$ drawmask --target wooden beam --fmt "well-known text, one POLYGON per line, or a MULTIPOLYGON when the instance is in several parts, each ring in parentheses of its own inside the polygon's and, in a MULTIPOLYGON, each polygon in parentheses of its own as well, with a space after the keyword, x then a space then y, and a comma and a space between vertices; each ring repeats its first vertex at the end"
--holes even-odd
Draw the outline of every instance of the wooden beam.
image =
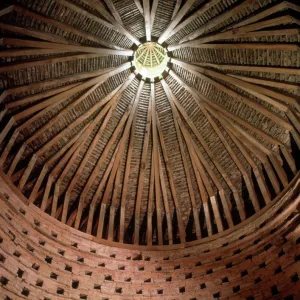
MULTIPOLYGON (((140 214, 142 199, 144 185, 145 175, 145 171, 148 154, 149 145, 149 141, 151 132, 152 112, 151 94, 150 97, 148 107, 147 118, 147 122, 145 130, 144 140, 143 144, 141 162, 140 164, 139 175, 137 193, 136 197, 135 210, 135 216, 133 244, 139 244, 139 240, 140 218, 140 214)), ((144 7, 145 9, 145 4, 144 7)))
POLYGON ((174 174, 173 173, 173 169, 170 164, 169 161, 167 151, 165 146, 164 139, 158 116, 156 116, 157 122, 157 129, 161 148, 165 165, 168 177, 171 190, 172 196, 176 210, 177 219, 178 223, 179 234, 181 243, 184 243, 186 239, 186 235, 184 226, 181 213, 181 207, 178 199, 176 190, 173 178, 174 174))
POLYGON ((257 143, 248 134, 240 130, 236 125, 231 122, 230 122, 225 118, 218 112, 212 110, 211 108, 207 107, 209 111, 213 114, 225 124, 231 131, 243 144, 247 145, 248 149, 252 151, 254 154, 261 162, 263 164, 273 186, 276 193, 280 193, 280 188, 279 183, 274 172, 267 159, 267 155, 268 156, 272 155, 272 152, 271 152, 267 154, 262 151, 262 149, 259 149, 259 144, 257 143))
MULTIPOLYGON (((114 239, 115 219, 116 212, 117 206, 117 201, 118 191, 120 187, 121 177, 121 166, 122 160, 121 160, 118 168, 114 185, 114 189, 112 193, 112 199, 110 209, 109 221, 108 230, 108 235, 107 240, 109 241, 113 241, 114 239)), ((124 152, 123 155, 124 157, 124 152)))
POLYGON ((134 0, 134 2, 136 6, 142 15, 144 15, 144 11, 141 3, 140 0, 134 0))
POLYGON ((0 121, 1 123, 6 114, 8 110, 8 109, 6 106, 5 108, 0 110, 0 121))
MULTIPOLYGON (((104 221, 106 212, 111 195, 113 187, 113 183, 115 179, 118 170, 120 166, 121 158, 123 157, 126 143, 129 140, 130 130, 132 134, 134 140, 134 136, 136 124, 136 113, 138 102, 136 99, 133 105, 124 130, 120 141, 118 145, 118 149, 117 154, 114 160, 113 166, 107 183, 102 198, 100 209, 100 215, 98 223, 97 233, 97 237, 102 238, 104 225, 104 221)), ((140 96, 138 95, 136 98, 140 96)))
MULTIPOLYGON (((38 49, 28 48, 30 49, 24 48, 8 48, 8 50, 1 50, 0 53, 1 57, 5 58, 8 57, 8 58, 12 57, 29 56, 49 55, 54 54, 65 54, 66 51, 58 50, 48 49, 38 49)), ((1 41, 0 39, 0 43, 1 45, 1 41)), ((71 52, 69 51, 67 51, 67 52, 71 52)))
POLYGON ((53 156, 45 162, 42 170, 33 188, 29 198, 30 203, 33 203, 36 199, 38 192, 43 181, 50 168, 53 163, 54 162, 63 155, 63 157, 56 166, 59 164, 62 164, 62 160, 66 159, 67 161, 72 153, 77 149, 78 145, 83 137, 82 134, 86 130, 87 126, 86 126, 72 139, 64 146, 53 156))
MULTIPOLYGON (((203 101, 207 103, 210 106, 221 112, 239 124, 254 132, 266 140, 273 144, 277 145, 284 146, 284 144, 261 130, 254 126, 253 126, 239 117, 233 114, 218 104, 213 101, 213 100, 209 99, 202 94, 200 96, 200 93, 196 90, 192 88, 188 87, 189 91, 195 99, 198 99, 199 101, 203 101)), ((173 71, 170 71, 170 74, 174 77, 183 82, 173 71)), ((214 83, 211 79, 207 78, 204 78, 210 82, 210 83, 214 84, 214 83)), ((215 84, 219 84, 216 81, 215 84)))
MULTIPOLYGON (((78 138, 76 142, 72 147, 66 154, 55 166, 52 170, 48 177, 46 188, 44 192, 41 208, 44 212, 51 203, 53 199, 54 198, 50 199, 49 196, 52 185, 55 181, 61 168, 68 162, 67 166, 66 166, 65 170, 68 170, 72 165, 80 150, 80 148, 85 141, 85 140, 88 136, 83 135, 80 133, 84 133, 84 131, 89 127, 87 126, 79 133, 78 138)), ((54 207, 53 205, 52 210, 56 209, 55 205, 54 207)))
POLYGON ((45 49, 49 49, 58 50, 66 52, 70 52, 70 50, 73 52, 81 52, 94 54, 107 55, 107 56, 111 55, 132 56, 134 51, 130 50, 125 50, 121 48, 117 50, 101 48, 83 46, 79 46, 73 45, 70 49, 70 45, 54 43, 37 41, 31 40, 26 40, 10 38, 4 38, 3 37, 2 42, 3 45, 33 48, 45 49))
MULTIPOLYGON (((176 79, 181 85, 185 85, 185 87, 188 91, 194 98, 195 99, 199 99, 201 102, 201 98, 206 104, 204 105, 205 109, 207 107, 216 107, 219 111, 219 106, 217 105, 212 105, 212 102, 207 99, 204 95, 200 95, 197 91, 189 87, 172 71, 170 71, 170 75, 176 79)), ((230 124, 236 129, 238 133, 244 136, 259 149, 265 154, 269 156, 272 152, 271 150, 270 150, 250 135, 243 129, 233 124, 230 124)), ((197 101, 198 105, 200 104, 197 101)), ((222 113, 224 112, 222 109, 222 113)))
POLYGON ((175 51, 173 50, 189 47, 196 47, 197 45, 201 45, 207 43, 220 40, 233 40, 238 39, 255 38, 266 37, 279 36, 294 35, 298 35, 300 31, 300 29, 295 28, 291 29, 283 29, 269 30, 265 30, 241 33, 233 31, 228 31, 211 35, 197 39, 193 41, 186 42, 181 44, 173 44, 167 47, 169 51, 175 51))
POLYGON ((210 0, 202 6, 194 13, 190 16, 184 21, 179 24, 169 33, 169 37, 173 36, 175 34, 183 28, 187 26, 189 24, 207 11, 214 6, 218 4, 222 0, 210 0))
POLYGON ((179 43, 182 43, 191 40, 193 40, 205 32, 213 28, 219 24, 225 21, 233 16, 233 15, 238 13, 249 6, 249 4, 252 4, 253 0, 245 0, 240 4, 231 9, 226 10, 225 12, 218 16, 214 18, 198 29, 187 35, 183 38, 181 39, 179 43))
POLYGON ((5 8, 0 10, 0 17, 4 16, 4 15, 8 14, 13 11, 14 7, 14 5, 10 5, 12 6, 9 6, 5 8))
POLYGON ((32 158, 31 158, 29 163, 25 170, 25 171, 22 176, 18 186, 20 190, 21 191, 22 191, 27 181, 30 174, 36 163, 38 158, 36 154, 33 154, 32 158))
POLYGON ((157 149, 158 153, 158 159, 159 167, 158 165, 159 171, 159 175, 161 191, 161 194, 160 194, 162 198, 165 210, 165 213, 167 224, 168 239, 169 245, 173 244, 173 229, 171 216, 168 199, 166 187, 166 183, 165 181, 163 169, 161 157, 159 151, 159 149, 157 149))
POLYGON ((194 4, 195 0, 187 0, 177 14, 172 20, 161 36, 159 37, 158 42, 158 43, 162 44, 166 39, 172 35, 172 31, 179 23, 191 7, 194 4))
POLYGON ((55 64, 63 62, 73 61, 80 60, 86 60, 100 57, 103 55, 99 54, 80 54, 78 55, 74 55, 50 58, 43 59, 39 60, 33 59, 35 60, 28 60, 25 62, 13 63, 0 66, 0 73, 5 73, 23 69, 35 67, 42 66, 50 64, 55 64))
MULTIPOLYGON (((189 118, 187 114, 177 99, 173 99, 175 104, 180 113, 183 117, 204 149, 204 150, 212 162, 212 164, 216 167, 218 171, 222 176, 224 180, 229 187, 233 193, 238 208, 242 219, 243 215, 243 209, 240 198, 238 196, 236 189, 231 180, 227 172, 225 171, 216 158, 212 153, 201 134, 196 128, 195 126, 189 118)), ((228 202, 225 198, 225 194, 223 192, 223 187, 215 174, 205 158, 200 151, 196 151, 197 155, 217 187, 218 188, 227 221, 230 227, 233 226, 233 223, 228 202)), ((213 202, 216 210, 215 195, 210 193, 210 198, 213 205, 213 202)), ((220 222, 219 227, 219 231, 223 229, 220 222)), ((196 149, 196 145, 194 148, 196 149)))
POLYGON ((214 205, 212 206, 215 220, 217 225, 218 232, 222 232, 224 230, 218 207, 215 201, 215 195, 210 182, 204 170, 203 163, 208 167, 207 171, 215 184, 217 188, 222 188, 221 184, 218 181, 213 173, 208 166, 206 161, 203 157, 198 148, 195 144, 184 124, 182 122, 180 118, 179 125, 184 137, 185 137, 187 146, 192 159, 196 166, 195 171, 197 176, 198 172, 201 175, 196 177, 201 195, 204 212, 205 219, 209 237, 213 234, 211 219, 208 203, 204 190, 206 189, 210 200, 214 205))
MULTIPOLYGON (((113 99, 108 103, 104 110, 100 112, 99 118, 105 115, 106 116, 100 127, 97 132, 96 136, 94 138, 89 151, 88 150, 86 154, 75 174, 66 192, 63 213, 62 222, 65 221, 64 216, 66 216, 68 209, 68 200, 69 202, 71 192, 74 187, 80 176, 80 171, 85 165, 88 161, 89 157, 91 154, 103 132, 106 127, 109 120, 111 116, 112 112, 116 105, 119 98, 134 78, 132 73, 123 85, 117 92, 112 94, 106 99, 110 99, 114 95, 113 99)), ((118 133, 122 128, 127 118, 128 114, 125 113, 125 116, 121 120, 115 131, 116 133, 110 141, 109 141, 97 163, 84 188, 84 192, 88 191, 96 176, 99 172, 102 164, 109 152, 111 146, 112 146, 118 135, 118 133)), ((82 206, 86 194, 82 192, 80 197, 79 206, 82 206)))
POLYGON ((112 0, 104 0, 106 4, 113 16, 116 21, 121 25, 123 25, 123 23, 119 14, 115 7, 115 6, 112 0))
POLYGON ((224 128, 230 137, 241 152, 243 156, 244 156, 248 163, 252 168, 257 182, 261 191, 263 197, 266 204, 270 202, 271 200, 271 195, 266 183, 264 176, 261 170, 256 164, 250 155, 251 150, 250 149, 246 149, 245 144, 242 143, 230 130, 230 129, 224 127, 224 128))
POLYGON ((3 166, 9 154, 19 135, 19 131, 15 130, 12 135, 9 141, 6 146, 2 152, 0 159, 0 167, 4 167, 3 166))
POLYGON ((182 4, 182 0, 177 0, 175 6, 175 8, 174 8, 171 20, 175 19, 174 18, 177 14, 182 4))
POLYGON ((151 168, 150 182, 149 191, 148 201, 147 214, 147 245, 150 246, 152 245, 153 235, 153 227, 152 223, 153 215, 153 208, 154 188, 154 166, 153 149, 152 149, 151 168))
POLYGON ((131 133, 128 146, 126 163, 124 176, 122 190, 120 214, 120 219, 119 238, 119 242, 122 243, 124 242, 125 224, 125 217, 126 201, 128 190, 128 185, 131 168, 131 164, 133 148, 134 134, 135 127, 136 126, 132 127, 131 133))
MULTIPOLYGON (((103 132, 103 126, 100 126, 99 130, 96 133, 85 153, 83 160, 81 160, 80 164, 76 172, 73 177, 72 181, 68 188, 66 192, 66 199, 63 206, 62 215, 62 222, 65 223, 66 221, 68 210, 68 206, 70 198, 70 194, 71 186, 75 182, 76 182, 81 172, 84 168, 99 139, 99 132, 103 132), (76 179, 73 178, 76 177, 76 179)), ((111 110, 111 104, 108 103, 98 114, 96 118, 92 122, 89 127, 85 135, 85 140, 76 151, 72 157, 64 171, 61 175, 57 182, 61 182, 74 162, 74 161, 78 156, 80 152, 82 152, 84 146, 84 142, 88 139, 90 135, 95 129, 98 125, 101 120, 105 115, 110 108, 111 110)), ((78 208, 76 216, 76 220, 81 217, 82 209, 82 203, 83 199, 80 197, 78 208)), ((52 206, 53 209, 51 214, 55 215, 56 206, 52 206)), ((115 94, 110 94, 105 98, 110 99, 115 94)), ((75 223, 75 228, 78 229, 80 225, 76 225, 77 221, 75 223)), ((105 123, 105 119, 102 124, 105 123)))
POLYGON ((150 0, 143 0, 144 17, 145 21, 146 39, 147 41, 151 41, 151 19, 150 4, 150 0))
POLYGON ((99 185, 98 184, 97 190, 90 204, 88 220, 87 226, 86 233, 91 234, 93 225, 94 214, 96 203, 99 197, 100 192, 101 192, 105 185, 110 173, 113 166, 114 161, 118 151, 119 144, 118 144, 108 165, 104 173, 99 185))
POLYGON ((226 93, 231 96, 239 100, 243 100, 246 104, 254 108, 272 119, 275 118, 278 123, 289 130, 291 130, 290 125, 285 120, 278 117, 271 111, 267 109, 263 105, 258 105, 252 100, 243 96, 206 76, 202 75, 206 75, 220 79, 236 86, 259 98, 263 101, 276 107, 280 110, 286 112, 288 109, 287 105, 283 104, 278 101, 285 101, 289 104, 294 104, 298 101, 294 98, 289 96, 282 95, 282 94, 263 87, 258 86, 235 77, 235 76, 226 75, 219 72, 180 61, 176 59, 172 59, 172 62, 184 68, 189 72, 205 80, 226 93), (278 99, 274 100, 273 98, 278 99))
POLYGON ((159 245, 163 245, 162 221, 161 195, 160 184, 159 161, 158 144, 157 127, 156 110, 155 87, 154 83, 151 83, 152 117, 152 141, 153 145, 152 149, 153 153, 154 169, 155 198, 157 229, 157 240, 159 245))
MULTIPOLYGON (((99 3, 99 6, 101 6, 103 11, 105 11, 105 17, 108 21, 106 21, 104 18, 97 17, 97 16, 91 13, 82 6, 74 3, 69 0, 55 0, 57 3, 72 10, 78 14, 79 14, 106 27, 114 30, 114 25, 109 22, 108 22, 113 19, 111 15, 108 12, 103 5, 104 4, 99 3)), ((101 14, 102 16, 104 15, 102 14, 101 14)))
POLYGON ((196 206, 195 194, 194 191, 192 183, 191 175, 188 164, 186 155, 180 130, 178 123, 178 117, 175 106, 173 102, 174 95, 164 80, 162 80, 161 83, 163 87, 168 99, 171 106, 177 137, 179 144, 181 154, 184 168, 186 176, 187 184, 193 211, 193 214, 197 238, 200 239, 201 237, 201 232, 199 219, 198 214, 198 210, 196 206))
MULTIPOLYGON (((82 95, 72 102, 66 106, 50 120, 39 128, 33 135, 26 140, 26 143, 29 144, 36 139, 42 134, 54 126, 56 122, 58 122, 64 115, 70 111, 79 104, 81 103, 87 98, 94 93, 97 88, 103 83, 99 82, 100 83, 96 84, 89 89, 82 95)), ((109 100, 117 91, 120 86, 105 97, 97 102, 97 104, 88 109, 86 112, 76 119, 71 124, 61 131, 60 131, 58 137, 62 137, 64 133, 70 132, 74 128, 80 124, 83 118, 87 118, 92 114, 98 109, 107 103, 109 100)), ((38 151, 41 153, 46 149, 50 149, 47 143, 43 148, 38 151)), ((52 142, 55 138, 50 141, 52 142)))
POLYGON ((14 117, 11 117, 10 119, 0 133, 0 144, 2 144, 2 143, 12 128, 16 125, 16 121, 15 121, 14 117))
POLYGON ((44 16, 28 10, 27 9, 20 6, 15 5, 13 10, 25 16, 28 16, 43 23, 52 25, 63 30, 71 33, 76 35, 80 37, 84 40, 88 40, 112 49, 122 50, 123 48, 120 47, 103 40, 97 36, 93 35, 62 22, 58 21, 53 18, 46 17, 44 16))
POLYGON ((120 24, 107 14, 106 10, 104 10, 104 8, 101 3, 96 0, 82 0, 83 2, 96 10, 105 17, 114 25, 117 30, 128 37, 132 42, 138 46, 141 44, 139 40, 131 33, 128 31, 120 24))
POLYGON ((300 49, 298 45, 296 44, 291 44, 277 43, 273 44, 269 43, 231 43, 223 44, 219 43, 221 44, 194 44, 187 46, 185 43, 186 47, 189 47, 201 49, 220 49, 224 50, 233 49, 245 49, 252 50, 256 51, 256 50, 281 51, 292 51, 296 52, 300 49))
POLYGON ((59 94, 72 88, 79 85, 81 83, 77 83, 75 84, 70 84, 59 88, 55 88, 44 92, 39 93, 25 97, 6 104, 5 104, 8 109, 13 108, 31 103, 33 103, 49 97, 52 96, 59 94))
POLYGON ((43 32, 32 28, 27 28, 19 27, 14 25, 2 23, 0 23, 0 29, 1 29, 15 33, 36 38, 50 42, 63 44, 72 45, 81 45, 73 41, 70 41, 60 36, 48 33, 43 32))
MULTIPOLYGON (((112 179, 115 176, 120 160, 122 153, 123 155, 125 143, 129 135, 130 129, 132 125, 136 125, 132 122, 135 120, 136 112, 138 105, 140 96, 144 85, 144 81, 141 81, 138 88, 135 98, 133 102, 129 107, 130 112, 128 118, 123 134, 121 140, 117 156, 115 162, 117 162, 114 166, 112 171, 113 175, 112 179)), ((106 185, 110 189, 106 189, 102 200, 99 220, 98 225, 97 233, 97 237, 102 238, 103 227, 105 214, 104 213, 102 213, 106 211, 106 207, 108 202, 111 190, 111 184, 106 185)), ((124 211, 123 215, 125 216, 125 205, 122 206, 123 202, 120 209, 124 211)), ((118 135, 115 132, 114 135, 118 135)))
MULTIPOLYGON (((66 83, 70 83, 74 81, 91 78, 94 77, 95 82, 89 81, 84 83, 93 85, 99 80, 95 77, 102 75, 106 75, 103 77, 105 81, 109 77, 130 68, 130 62, 123 64, 118 67, 114 68, 109 68, 101 70, 97 70, 92 72, 81 73, 73 75, 65 76, 60 78, 44 81, 33 83, 28 85, 18 86, 7 90, 7 95, 16 95, 16 94, 35 90, 48 88, 66 83), (107 77, 105 80, 105 76, 107 77)), ((44 104, 41 104, 42 108, 44 104)), ((47 103, 50 101, 46 102, 47 103)))
POLYGON ((151 30, 152 30, 155 18, 158 5, 159 0, 153 0, 152 4, 151 15, 151 30))
MULTIPOLYGON (((251 177, 248 174, 245 168, 230 145, 219 128, 216 123, 205 109, 203 111, 209 122, 217 134, 219 138, 222 142, 227 151, 238 168, 242 175, 245 181, 249 194, 251 200, 254 208, 257 213, 260 209, 260 208, 257 196, 254 187, 251 177)), ((240 207, 239 210, 242 219, 243 221, 246 217, 244 208, 240 207)))
POLYGON ((210 63, 199 63, 195 62, 194 64, 204 67, 212 67, 220 70, 241 71, 252 72, 273 73, 283 74, 290 75, 300 75, 300 69, 294 68, 271 67, 257 66, 236 65, 226 65, 222 64, 222 65, 210 63))
POLYGON ((7 91, 3 91, 0 96, 0 104, 5 100, 8 94, 7 95, 7 91))
POLYGON ((247 25, 252 24, 261 20, 273 14, 275 14, 281 11, 282 11, 286 10, 290 8, 294 8, 295 7, 288 2, 288 1, 284 1, 271 7, 266 9, 263 11, 259 13, 255 13, 253 16, 246 18, 246 20, 239 22, 228 28, 230 29, 235 28, 239 28, 247 25))
POLYGON ((40 103, 33 106, 26 110, 19 113, 14 116, 15 120, 18 121, 35 113, 37 113, 17 128, 21 130, 28 127, 27 126, 44 115, 46 113, 51 110, 64 101, 73 95, 86 89, 94 85, 107 80, 108 78, 121 72, 129 67, 127 63, 117 68, 112 69, 104 69, 107 71, 101 71, 102 75, 96 77, 89 80, 62 93, 52 97, 40 103))
MULTIPOLYGON (((269 80, 264 78, 260 78, 245 76, 233 74, 229 74, 229 73, 226 75, 230 76, 241 79, 241 80, 252 83, 256 84, 270 87, 274 88, 285 89, 295 91, 300 90, 299 85, 291 83, 285 82, 281 82, 273 80, 269 80)), ((279 94, 283 95, 280 93, 279 93, 279 94)))

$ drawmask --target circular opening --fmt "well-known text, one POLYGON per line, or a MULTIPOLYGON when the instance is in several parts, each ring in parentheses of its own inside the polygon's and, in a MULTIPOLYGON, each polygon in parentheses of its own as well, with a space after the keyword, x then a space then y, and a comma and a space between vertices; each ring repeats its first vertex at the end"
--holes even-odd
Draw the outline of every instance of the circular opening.
POLYGON ((159 77, 167 67, 168 59, 167 51, 163 47, 158 44, 154 42, 148 42, 141 45, 137 50, 135 54, 134 59, 135 66, 138 72, 144 77, 152 78, 159 77))

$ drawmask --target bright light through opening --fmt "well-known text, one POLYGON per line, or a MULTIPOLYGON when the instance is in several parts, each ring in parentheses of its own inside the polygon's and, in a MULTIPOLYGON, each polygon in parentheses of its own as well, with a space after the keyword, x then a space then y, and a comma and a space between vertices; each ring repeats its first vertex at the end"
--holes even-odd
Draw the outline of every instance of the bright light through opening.
POLYGON ((158 44, 154 42, 148 42, 141 45, 137 50, 135 54, 134 60, 135 66, 138 72, 144 77, 150 78, 152 79, 160 76, 166 68, 169 59, 166 51, 163 47, 158 44))

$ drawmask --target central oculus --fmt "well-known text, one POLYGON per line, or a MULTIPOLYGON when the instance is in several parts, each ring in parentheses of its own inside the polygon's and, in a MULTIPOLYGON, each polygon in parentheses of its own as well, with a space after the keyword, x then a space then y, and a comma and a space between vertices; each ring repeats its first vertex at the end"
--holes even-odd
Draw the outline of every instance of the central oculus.
POLYGON ((152 78, 159 77, 167 67, 168 59, 167 51, 163 47, 158 44, 154 42, 148 42, 143 44, 136 50, 134 58, 135 66, 138 72, 144 77, 152 78))

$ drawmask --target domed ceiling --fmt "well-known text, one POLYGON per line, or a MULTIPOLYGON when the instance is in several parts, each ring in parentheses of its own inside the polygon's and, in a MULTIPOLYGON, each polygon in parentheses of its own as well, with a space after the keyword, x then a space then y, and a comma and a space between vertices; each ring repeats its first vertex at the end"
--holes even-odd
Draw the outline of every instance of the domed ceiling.
POLYGON ((1 32, 1 102, 0 166, 29 201, 58 220, 84 232, 94 235, 99 241, 126 243, 140 245, 165 245, 198 241, 232 228, 260 211, 282 191, 294 177, 299 167, 300 127, 299 84, 300 80, 299 17, 300 8, 296 1, 248 0, 185 0, 18 0, 10 6, 11 2, 2 3, 0 26, 1 32), (152 71, 166 59, 168 64, 158 72, 142 73, 136 66, 136 57, 142 68, 152 71))

